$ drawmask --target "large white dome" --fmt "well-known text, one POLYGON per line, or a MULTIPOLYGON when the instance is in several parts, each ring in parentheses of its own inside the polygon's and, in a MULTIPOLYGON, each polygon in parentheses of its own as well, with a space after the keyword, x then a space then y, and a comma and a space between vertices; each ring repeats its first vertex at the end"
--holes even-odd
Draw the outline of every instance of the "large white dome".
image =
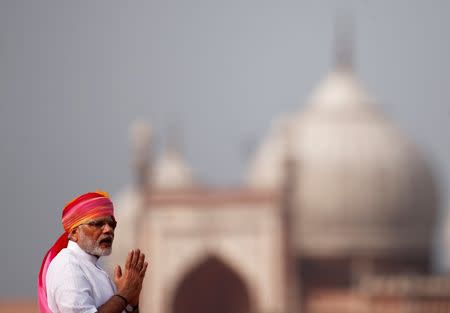
MULTIPOLYGON (((307 109, 290 119, 293 153, 296 160, 296 192, 295 196, 296 216, 296 244, 302 254, 312 254, 387 253, 422 252, 430 247, 437 200, 436 192, 430 171, 416 147, 382 114, 376 111, 373 99, 369 96, 351 70, 341 66, 327 76, 310 98, 307 109)), ((262 145, 251 166, 248 182, 252 188, 278 188, 282 179, 284 151, 278 147, 284 141, 282 132, 273 131, 262 145), (273 142, 278 143, 271 148, 273 142)))

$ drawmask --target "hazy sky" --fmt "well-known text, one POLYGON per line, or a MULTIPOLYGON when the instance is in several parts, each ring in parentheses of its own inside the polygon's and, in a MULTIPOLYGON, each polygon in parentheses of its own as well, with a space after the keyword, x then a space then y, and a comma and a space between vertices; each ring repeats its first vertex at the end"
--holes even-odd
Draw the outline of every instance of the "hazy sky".
POLYGON ((128 127, 135 118, 146 118, 160 135, 167 131, 167 124, 179 122, 183 125, 184 151, 197 176, 207 182, 217 184, 237 184, 245 172, 248 145, 260 139, 268 129, 271 119, 284 112, 300 110, 312 89, 327 73, 333 62, 333 30, 335 13, 343 7, 353 13, 355 20, 355 56, 356 70, 381 107, 422 149, 432 163, 442 185, 445 207, 449 200, 450 154, 450 3, 446 1, 253 1, 238 0, 114 1, 10 0, 0 2, 0 211, 0 297, 35 296, 36 277, 43 255, 62 231, 60 220, 62 206, 75 195, 99 188, 114 194, 130 182, 128 127))

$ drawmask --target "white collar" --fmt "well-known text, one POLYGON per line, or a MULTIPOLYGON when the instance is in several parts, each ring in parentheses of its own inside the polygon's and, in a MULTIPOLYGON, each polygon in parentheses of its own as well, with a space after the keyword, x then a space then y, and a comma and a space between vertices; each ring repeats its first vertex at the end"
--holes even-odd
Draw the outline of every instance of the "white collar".
POLYGON ((74 254, 82 259, 87 261, 95 265, 97 265, 99 258, 93 255, 88 254, 88 253, 81 249, 81 248, 76 242, 69 240, 68 244, 67 249, 71 250, 74 254))

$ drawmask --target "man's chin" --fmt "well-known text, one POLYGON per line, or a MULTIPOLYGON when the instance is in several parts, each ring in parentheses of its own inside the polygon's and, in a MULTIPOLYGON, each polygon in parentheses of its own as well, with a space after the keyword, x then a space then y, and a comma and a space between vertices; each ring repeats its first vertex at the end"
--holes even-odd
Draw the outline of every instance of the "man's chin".
POLYGON ((98 257, 105 256, 111 255, 112 249, 111 247, 106 248, 102 248, 98 247, 97 248, 89 254, 91 254, 98 257))
POLYGON ((110 247, 108 248, 106 248, 102 249, 102 251, 100 256, 107 256, 111 254, 112 252, 112 248, 110 247))

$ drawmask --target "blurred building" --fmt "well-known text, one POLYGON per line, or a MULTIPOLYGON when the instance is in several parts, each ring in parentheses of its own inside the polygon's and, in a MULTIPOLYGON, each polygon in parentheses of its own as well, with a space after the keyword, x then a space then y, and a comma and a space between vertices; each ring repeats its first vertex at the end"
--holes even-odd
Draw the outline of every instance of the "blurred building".
POLYGON ((142 311, 156 313, 284 313, 303 312, 307 313, 450 312, 450 278, 431 275, 431 251, 438 201, 437 187, 427 163, 416 146, 379 110, 374 99, 364 88, 352 69, 350 52, 345 45, 338 48, 336 66, 318 86, 309 99, 307 109, 277 119, 252 158, 244 185, 231 189, 215 189, 197 182, 176 144, 171 144, 155 163, 150 159, 151 141, 150 129, 144 124, 135 125, 134 135, 136 184, 121 193, 115 202, 119 212, 119 222, 111 264, 122 264, 129 250, 138 245, 149 257, 151 265, 141 299, 142 311))

